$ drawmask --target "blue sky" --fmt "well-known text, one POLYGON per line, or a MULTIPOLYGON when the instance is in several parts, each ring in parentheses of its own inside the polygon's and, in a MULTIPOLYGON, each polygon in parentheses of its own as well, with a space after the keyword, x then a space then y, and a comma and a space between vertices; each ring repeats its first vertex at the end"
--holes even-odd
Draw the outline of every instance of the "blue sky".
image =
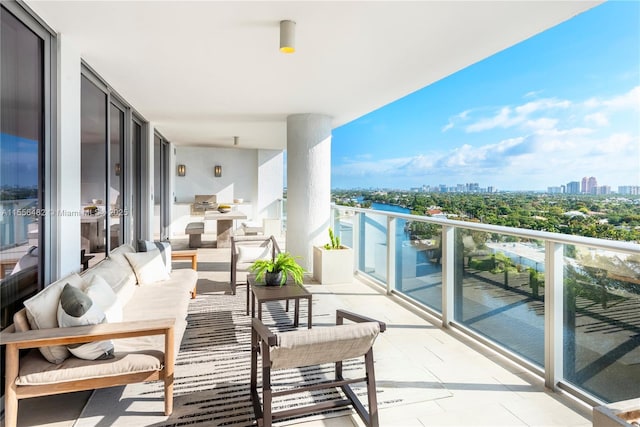
POLYGON ((640 185, 640 1, 614 1, 598 6, 572 19, 343 126, 334 129, 332 141, 332 188, 407 188, 443 184, 454 186, 459 183, 478 182, 481 187, 493 186, 500 190, 541 190, 579 180, 584 176, 596 176, 599 185, 610 185, 615 192, 619 185, 640 185))

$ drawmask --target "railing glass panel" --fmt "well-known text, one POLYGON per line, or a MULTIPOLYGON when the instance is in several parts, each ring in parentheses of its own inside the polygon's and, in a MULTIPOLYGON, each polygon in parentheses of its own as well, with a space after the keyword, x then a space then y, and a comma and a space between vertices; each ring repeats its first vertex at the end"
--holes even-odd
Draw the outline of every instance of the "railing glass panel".
POLYGON ((423 304, 440 312, 442 311, 442 229, 440 225, 417 221, 409 221, 399 218, 396 230, 396 249, 395 253, 396 273, 395 290, 402 293, 423 304))
POLYGON ((615 401, 637 398, 640 392, 640 256, 611 251, 599 250, 577 245, 566 245, 564 267, 564 378, 605 401, 615 401))
POLYGON ((503 346, 510 351, 540 366, 544 365, 544 263, 545 255, 543 242, 528 241, 512 236, 457 228, 455 238, 455 319, 467 327, 485 336, 503 346))
POLYGON ((360 249, 360 258, 358 261, 358 269, 385 283, 387 282, 387 216, 373 213, 366 213, 359 216, 361 234, 360 249))

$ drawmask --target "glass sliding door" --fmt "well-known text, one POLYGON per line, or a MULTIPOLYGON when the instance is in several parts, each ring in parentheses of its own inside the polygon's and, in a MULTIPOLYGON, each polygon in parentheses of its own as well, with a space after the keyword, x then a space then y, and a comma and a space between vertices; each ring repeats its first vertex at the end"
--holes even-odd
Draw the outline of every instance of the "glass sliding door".
POLYGON ((104 255, 106 248, 105 231, 109 200, 106 193, 107 125, 107 95, 86 77, 82 75, 81 92, 81 202, 82 206, 81 227, 81 248, 87 254, 103 254, 92 259, 91 264, 99 261, 104 255))
POLYGON ((154 240, 168 240, 168 226, 169 220, 170 198, 168 193, 169 189, 168 181, 169 177, 168 171, 169 169, 170 147, 169 143, 160 135, 156 133, 154 136, 154 174, 153 191, 154 211, 154 217, 153 236, 154 240))
POLYGON ((110 249, 114 249, 124 243, 124 236, 125 226, 124 222, 125 216, 124 202, 125 198, 125 158, 124 154, 125 126, 125 111, 113 103, 110 106, 110 134, 109 157, 109 219, 110 249))
POLYGON ((133 240, 135 241, 142 238, 143 234, 141 216, 143 211, 142 194, 143 182, 142 171, 146 169, 143 166, 143 151, 142 147, 143 133, 143 129, 142 122, 135 117, 132 122, 132 131, 131 136, 132 150, 132 158, 131 163, 133 166, 131 170, 132 187, 132 205, 127 213, 133 233, 133 240))
POLYGON ((44 186, 45 114, 45 40, 3 6, 0 6, 0 92, 1 96, 0 109, 0 281, 2 316, 0 328, 4 328, 12 322, 13 313, 21 308, 22 301, 39 290, 43 281, 43 266, 44 186))

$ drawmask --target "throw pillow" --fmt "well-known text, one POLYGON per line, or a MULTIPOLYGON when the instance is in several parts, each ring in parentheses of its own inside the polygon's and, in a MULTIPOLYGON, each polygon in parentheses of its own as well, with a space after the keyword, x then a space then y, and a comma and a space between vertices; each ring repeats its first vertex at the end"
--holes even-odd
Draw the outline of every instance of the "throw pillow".
POLYGON ((123 314, 123 308, 115 293, 111 287, 101 276, 95 275, 91 279, 85 291, 86 295, 102 309, 106 316, 106 318, 109 323, 122 322, 123 314))
POLYGON ((238 245, 238 256, 237 263, 251 263, 257 260, 266 260, 271 259, 272 255, 272 251, 271 244, 264 246, 246 246, 238 245))
POLYGON ((161 257, 160 251, 155 250, 149 252, 127 253, 125 255, 135 273, 139 285, 146 285, 170 279, 161 257))
MULTIPOLYGON (((58 328, 57 313, 58 305, 62 291, 67 283, 76 288, 82 288, 84 284, 83 280, 78 274, 74 273, 49 285, 32 297, 24 301, 28 322, 32 330, 54 328, 58 328)), ((49 362, 57 364, 62 363, 65 359, 69 357, 69 352, 65 346, 48 346, 39 349, 42 354, 49 362)))
MULTIPOLYGON (((92 301, 86 294, 79 289, 66 284, 61 294, 57 314, 58 322, 61 327, 70 327, 77 326, 94 325, 106 322, 106 317, 104 313, 97 304, 92 301)), ((67 346, 68 350, 75 356, 82 359, 91 360, 100 360, 114 358, 114 347, 111 340, 75 344, 67 346)))
POLYGON ((167 273, 170 274, 172 270, 171 246, 169 242, 158 241, 154 241, 138 240, 137 245, 137 252, 146 252, 155 250, 159 250, 161 254, 163 262, 165 265, 167 273))

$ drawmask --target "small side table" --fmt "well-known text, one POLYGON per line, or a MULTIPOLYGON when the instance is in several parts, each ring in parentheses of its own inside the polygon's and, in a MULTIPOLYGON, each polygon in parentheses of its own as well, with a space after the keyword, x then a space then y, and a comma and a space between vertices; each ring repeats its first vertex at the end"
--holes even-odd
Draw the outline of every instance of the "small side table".
POLYGON ((308 314, 307 325, 308 329, 312 329, 312 294, 302 286, 295 284, 292 280, 288 280, 286 285, 280 286, 267 286, 263 284, 257 284, 255 281, 255 275, 249 275, 246 280, 250 287, 252 296, 251 309, 251 316, 255 318, 256 300, 258 305, 258 319, 262 320, 262 304, 269 301, 294 300, 295 307, 294 312, 294 326, 299 327, 300 302, 301 299, 306 299, 308 306, 308 314))

